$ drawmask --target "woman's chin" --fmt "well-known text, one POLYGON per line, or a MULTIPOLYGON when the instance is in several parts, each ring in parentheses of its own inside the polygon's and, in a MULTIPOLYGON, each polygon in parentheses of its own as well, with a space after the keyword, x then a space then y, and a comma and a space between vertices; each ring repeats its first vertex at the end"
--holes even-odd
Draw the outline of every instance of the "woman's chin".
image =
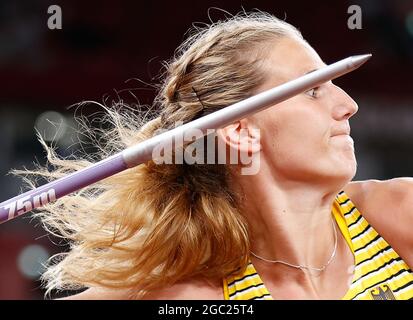
POLYGON ((355 175, 357 170, 357 163, 355 159, 356 158, 344 161, 343 161, 335 166, 335 175, 342 177, 344 178, 342 179, 347 179, 351 180, 355 175))

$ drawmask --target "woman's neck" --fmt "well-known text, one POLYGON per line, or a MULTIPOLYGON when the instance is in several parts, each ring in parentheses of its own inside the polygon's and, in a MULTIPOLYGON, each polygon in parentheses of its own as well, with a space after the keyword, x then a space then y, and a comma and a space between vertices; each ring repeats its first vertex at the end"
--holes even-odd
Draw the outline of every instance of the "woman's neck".
POLYGON ((332 216, 331 212, 334 199, 340 188, 327 188, 313 187, 295 182, 269 181, 270 175, 260 174, 251 176, 244 180, 249 184, 243 184, 243 177, 238 182, 242 189, 244 196, 241 209, 248 221, 251 233, 251 250, 256 254, 269 260, 280 260, 291 264, 316 267, 323 266, 329 259, 334 249, 335 231, 332 222, 332 216))

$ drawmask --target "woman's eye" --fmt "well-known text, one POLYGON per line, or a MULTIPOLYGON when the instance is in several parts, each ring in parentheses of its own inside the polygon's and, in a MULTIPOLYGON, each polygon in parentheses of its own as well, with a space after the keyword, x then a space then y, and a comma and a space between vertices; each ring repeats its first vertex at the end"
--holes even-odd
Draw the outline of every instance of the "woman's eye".
POLYGON ((318 94, 319 87, 314 87, 316 88, 313 88, 307 91, 306 94, 307 94, 312 97, 315 98, 319 95, 318 94))

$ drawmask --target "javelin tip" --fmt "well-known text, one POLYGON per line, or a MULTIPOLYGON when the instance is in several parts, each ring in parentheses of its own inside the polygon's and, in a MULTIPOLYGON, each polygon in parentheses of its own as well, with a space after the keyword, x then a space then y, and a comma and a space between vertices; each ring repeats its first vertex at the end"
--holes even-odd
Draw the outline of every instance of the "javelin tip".
POLYGON ((364 54, 360 55, 356 55, 351 57, 351 65, 353 68, 357 68, 359 67, 369 60, 372 56, 372 54, 364 54))

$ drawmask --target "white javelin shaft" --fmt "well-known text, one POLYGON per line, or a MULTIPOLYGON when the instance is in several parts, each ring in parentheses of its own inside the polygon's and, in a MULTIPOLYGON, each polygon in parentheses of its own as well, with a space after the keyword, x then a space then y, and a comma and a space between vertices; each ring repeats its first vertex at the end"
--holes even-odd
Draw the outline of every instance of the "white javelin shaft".
POLYGON ((184 131, 196 129, 202 131, 205 135, 208 129, 218 129, 244 118, 251 114, 255 113, 317 86, 325 82, 332 80, 356 69, 366 62, 371 56, 371 54, 359 55, 349 57, 329 65, 273 88, 258 94, 205 116, 180 126, 149 139, 127 149, 122 152, 125 163, 130 168, 151 159, 153 149, 159 144, 166 141, 174 141, 177 148, 181 139, 176 139, 184 136, 184 131))
POLYGON ((196 129, 205 135, 209 130, 218 129, 278 103, 330 80, 334 79, 357 68, 369 59, 371 55, 360 55, 347 58, 261 93, 205 116, 155 136, 82 170, 73 173, 15 197, 4 202, 0 203, 0 223, 10 220, 20 215, 30 211, 94 183, 117 173, 145 162, 151 159, 154 148, 170 141, 178 147, 184 143, 183 138, 185 133, 196 129))

